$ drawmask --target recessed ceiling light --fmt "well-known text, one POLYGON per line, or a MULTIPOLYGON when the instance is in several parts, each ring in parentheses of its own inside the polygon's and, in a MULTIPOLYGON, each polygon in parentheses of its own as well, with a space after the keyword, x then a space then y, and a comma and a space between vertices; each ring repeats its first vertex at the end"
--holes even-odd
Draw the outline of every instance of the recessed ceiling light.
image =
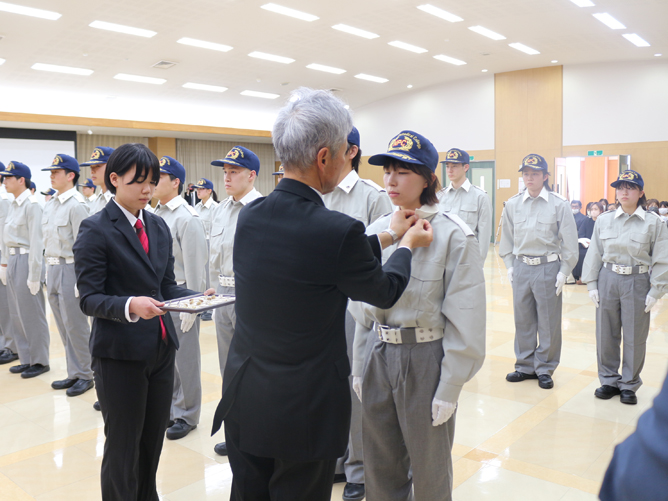
POLYGON ((488 70, 487 69, 483 69, 482 72, 488 72, 488 70))
POLYGON ((426 49, 400 41, 393 41, 388 43, 388 46, 389 45, 402 49, 416 53, 423 53, 427 52, 427 49, 426 49))
POLYGON ((256 51, 248 54, 251 57, 271 61, 285 64, 289 64, 294 62, 295 60, 290 58, 271 54, 256 51))
POLYGON ((463 21, 463 19, 458 16, 436 7, 429 4, 425 4, 416 7, 425 12, 445 20, 453 23, 463 21))
MULTIPOLYGON (((657 53, 653 55, 656 57, 661 57, 662 55, 661 53, 657 53)), ((2 64, 1 62, 0 64, 2 64)), ((4 63, 4 60, 3 61, 4 63)))
POLYGON ((224 52, 230 51, 233 47, 227 45, 216 43, 199 40, 185 37, 178 40, 177 39, 177 43, 202 48, 224 52))
POLYGON ((156 36, 157 32, 149 30, 137 28, 132 27, 118 24, 101 21, 96 20, 89 24, 89 28, 90 27, 121 33, 139 36, 149 38, 156 36))
POLYGON ((0 2, 0 11, 19 14, 44 19, 51 20, 55 20, 59 19, 62 15, 56 12, 33 8, 12 4, 10 3, 0 2))
POLYGON ((93 70, 73 67, 55 65, 39 63, 36 63, 31 66, 31 68, 36 70, 54 72, 68 74, 78 75, 83 76, 87 76, 91 75, 94 71, 93 70))
POLYGON ((558 62, 558 60, 551 60, 551 64, 552 62, 553 64, 558 62))
POLYGON ((608 13, 596 13, 598 14, 593 14, 593 16, 607 26, 612 29, 624 29, 626 28, 623 24, 608 13))
POLYGON ((261 92, 249 90, 245 90, 240 93, 240 94, 245 96, 261 98, 268 99, 275 99, 281 96, 277 94, 261 92))
POLYGON ((189 89, 217 92, 222 93, 229 89, 225 88, 227 87, 209 85, 205 84, 201 84, 188 82, 182 86, 189 89))
POLYGON ((389 81, 390 80, 380 77, 378 77, 361 73, 356 75, 355 74, 355 78, 361 79, 378 83, 385 83, 389 81))
POLYGON ((6 60, 2 58, 0 58, 0 65, 4 64, 6 60))
POLYGON ((408 85, 407 86, 408 90, 409 89, 413 88, 413 86, 414 85, 410 84, 408 85))
POLYGON ((459 66, 459 65, 463 65, 467 64, 467 63, 461 60, 444 55, 435 55, 434 58, 438 60, 459 66))
POLYGON ((267 3, 269 4, 262 5, 261 8, 269 11, 277 13, 309 22, 314 21, 320 19, 317 16, 282 6, 272 3, 267 3))
POLYGON ((346 70, 328 66, 315 63, 313 63, 306 66, 307 68, 320 71, 336 74, 341 74, 346 72, 346 70))
POLYGON ((515 49, 530 55, 535 55, 540 54, 540 52, 536 50, 521 43, 510 43, 509 46, 515 49))
POLYGON ((468 28, 468 29, 482 35, 495 40, 502 40, 506 39, 506 37, 481 26, 472 26, 468 28))
POLYGON ((622 36, 638 47, 647 47, 651 45, 637 34, 625 34, 622 36))
POLYGON ((339 24, 332 26, 333 29, 368 39, 373 39, 379 37, 379 35, 371 32, 356 28, 343 24, 339 24))
POLYGON ((579 7, 588 7, 595 6, 595 4, 590 0, 572 0, 570 1, 579 7))
POLYGON ((129 74, 120 73, 116 75, 115 74, 114 79, 141 83, 145 83, 159 85, 163 84, 167 81, 165 79, 133 75, 129 74))

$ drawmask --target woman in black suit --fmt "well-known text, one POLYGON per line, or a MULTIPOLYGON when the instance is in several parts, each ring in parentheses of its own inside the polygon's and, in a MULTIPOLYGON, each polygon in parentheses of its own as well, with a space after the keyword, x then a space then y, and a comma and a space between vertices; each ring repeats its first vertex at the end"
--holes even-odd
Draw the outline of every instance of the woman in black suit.
POLYGON ((604 212, 602 203, 598 202, 593 202, 588 207, 588 215, 590 216, 583 221, 578 229, 579 255, 578 263, 574 268, 572 274, 578 285, 584 285, 581 281, 582 266, 584 261, 593 231, 596 219, 600 214, 604 212))

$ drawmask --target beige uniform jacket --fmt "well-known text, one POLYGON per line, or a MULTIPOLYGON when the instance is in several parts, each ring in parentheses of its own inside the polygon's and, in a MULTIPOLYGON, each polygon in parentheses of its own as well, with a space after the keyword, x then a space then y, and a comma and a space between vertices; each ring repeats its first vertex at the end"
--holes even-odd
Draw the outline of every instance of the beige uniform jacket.
POLYGON ((89 207, 84 196, 74 188, 52 198, 48 203, 48 208, 43 211, 41 222, 44 241, 45 257, 74 258, 72 247, 78 234, 81 222, 89 216, 89 207))
POLYGON ((353 169, 332 192, 322 196, 325 205, 328 209, 337 211, 350 216, 360 221, 366 226, 377 220, 381 216, 392 212, 394 208, 386 192, 378 185, 372 181, 360 178, 358 174, 353 169))
MULTIPOLYGON (((43 210, 36 197, 26 190, 11 202, 7 215, 3 234, 4 248, 21 248, 29 250, 29 267, 28 282, 39 282, 41 278, 44 246, 41 226, 43 210)), ((2 254, 2 264, 7 264, 8 252, 2 254)))

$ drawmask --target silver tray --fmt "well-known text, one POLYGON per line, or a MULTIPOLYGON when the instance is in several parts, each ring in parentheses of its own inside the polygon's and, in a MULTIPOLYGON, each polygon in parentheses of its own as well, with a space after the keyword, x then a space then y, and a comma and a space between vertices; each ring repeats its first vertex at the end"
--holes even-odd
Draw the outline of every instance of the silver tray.
POLYGON ((203 294, 197 294, 176 299, 165 301, 165 305, 159 308, 165 311, 183 312, 192 313, 199 313, 208 310, 213 309, 235 303, 236 299, 235 295, 227 294, 213 294, 217 298, 222 298, 222 301, 211 304, 210 303, 196 306, 192 308, 181 305, 182 301, 189 301, 192 299, 210 297, 203 294))

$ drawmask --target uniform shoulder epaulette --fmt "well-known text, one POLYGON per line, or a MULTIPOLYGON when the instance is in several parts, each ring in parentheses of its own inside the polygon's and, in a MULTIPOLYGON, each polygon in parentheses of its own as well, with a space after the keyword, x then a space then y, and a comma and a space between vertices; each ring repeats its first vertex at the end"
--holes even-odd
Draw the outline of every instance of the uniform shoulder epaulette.
POLYGON ((471 186, 476 189, 482 192, 483 193, 487 194, 486 190, 485 190, 482 188, 478 186, 472 184, 471 186))
POLYGON ((199 214, 194 207, 193 207, 189 204, 184 204, 184 205, 191 214, 191 215, 199 217, 199 214))
POLYGON ((39 203, 39 202, 36 196, 34 195, 30 195, 28 198, 29 201, 34 204, 39 203))
POLYGON ((651 214, 662 221, 661 216, 652 211, 646 211, 646 214, 651 214))
POLYGON ((0 193, 0 198, 4 200, 8 200, 9 198, 7 194, 5 193, 0 193))
POLYGON ((81 203, 86 203, 86 201, 85 197, 81 193, 77 191, 72 196, 81 203))
POLYGON ((567 198, 566 198, 560 194, 553 191, 549 191, 550 194, 564 201, 568 202, 567 198))
POLYGON ((474 236, 475 234, 465 222, 457 215, 453 213, 449 213, 443 212, 445 216, 457 224, 464 232, 468 236, 474 236))
POLYGON ((524 191, 523 191, 521 192, 520 192, 510 197, 508 200, 511 200, 520 196, 522 196, 524 195, 524 191))
POLYGON ((374 188, 378 191, 380 192, 384 192, 386 190, 379 185, 373 181, 369 179, 366 179, 360 178, 361 181, 370 186, 374 188))

